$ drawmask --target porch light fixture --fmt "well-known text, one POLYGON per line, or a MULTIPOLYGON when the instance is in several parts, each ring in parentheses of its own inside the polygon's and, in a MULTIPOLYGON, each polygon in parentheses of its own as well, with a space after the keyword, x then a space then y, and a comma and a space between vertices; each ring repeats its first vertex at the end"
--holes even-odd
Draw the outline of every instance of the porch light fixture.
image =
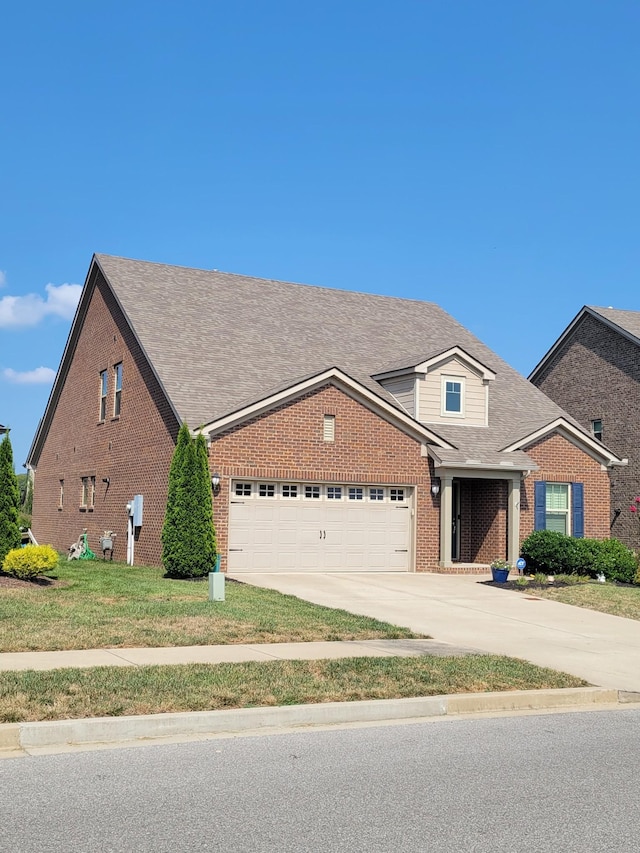
POLYGON ((221 480, 219 473, 214 473, 211 478, 211 483, 213 494, 216 495, 219 493, 221 480))
POLYGON ((434 497, 435 497, 439 494, 440 490, 440 483, 437 481, 431 485, 431 492, 434 497))

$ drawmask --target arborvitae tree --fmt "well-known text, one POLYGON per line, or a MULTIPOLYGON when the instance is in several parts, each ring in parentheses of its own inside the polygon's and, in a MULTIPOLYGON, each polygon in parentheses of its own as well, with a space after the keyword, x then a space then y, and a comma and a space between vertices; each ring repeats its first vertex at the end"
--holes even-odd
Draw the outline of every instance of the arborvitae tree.
POLYGON ((0 567, 8 551, 21 545, 21 535, 18 523, 18 518, 20 503, 20 494, 16 475, 14 470, 13 453, 8 434, 6 434, 0 445, 0 567))
POLYGON ((163 563, 167 576, 179 578, 204 576, 215 568, 216 544, 212 513, 211 485, 204 437, 200 436, 194 442, 185 423, 180 428, 176 447, 170 468, 167 506, 162 536, 163 550, 163 563))

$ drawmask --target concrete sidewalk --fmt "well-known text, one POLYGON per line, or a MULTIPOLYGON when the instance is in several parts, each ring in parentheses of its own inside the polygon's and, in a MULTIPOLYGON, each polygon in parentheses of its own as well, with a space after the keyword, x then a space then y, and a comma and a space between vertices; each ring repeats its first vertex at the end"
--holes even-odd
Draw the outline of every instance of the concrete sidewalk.
POLYGON ((77 667, 167 665, 195 663, 212 664, 252 661, 333 659, 351 657, 380 657, 432 655, 449 657, 478 653, 477 650, 432 640, 413 640, 409 639, 393 640, 375 639, 373 640, 293 643, 166 647, 156 648, 123 648, 36 652, 0 653, 0 671, 48 670, 77 667))
POLYGON ((231 576, 236 580, 277 590, 319 604, 381 619, 447 643, 525 659, 539 665, 574 674, 596 686, 640 692, 640 622, 538 598, 534 594, 498 589, 482 584, 490 577, 445 575, 422 573, 358 573, 260 574, 243 573, 231 576))

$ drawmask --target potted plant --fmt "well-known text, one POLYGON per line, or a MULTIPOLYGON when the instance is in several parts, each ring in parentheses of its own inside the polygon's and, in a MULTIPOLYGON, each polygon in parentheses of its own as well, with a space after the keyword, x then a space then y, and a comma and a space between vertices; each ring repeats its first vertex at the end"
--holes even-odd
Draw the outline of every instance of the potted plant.
POLYGON ((494 582, 505 583, 508 579, 509 572, 511 568, 510 564, 505 559, 496 559, 492 561, 491 566, 492 578, 494 582))

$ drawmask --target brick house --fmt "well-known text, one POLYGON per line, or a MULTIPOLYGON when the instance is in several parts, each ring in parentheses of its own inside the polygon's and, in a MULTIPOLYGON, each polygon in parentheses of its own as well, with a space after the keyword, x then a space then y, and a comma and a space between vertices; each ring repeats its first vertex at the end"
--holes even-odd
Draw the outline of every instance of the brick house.
POLYGON ((530 374, 531 381, 568 412, 589 432, 618 455, 628 459, 628 466, 611 468, 611 534, 633 549, 640 545, 640 518, 628 510, 640 492, 640 312, 588 306, 584 306, 530 374))
POLYGON ((210 474, 221 482, 214 492, 214 513, 223 570, 471 571, 499 556, 515 561, 522 540, 534 527, 552 520, 577 536, 607 537, 609 525, 608 467, 621 461, 605 446, 435 304, 129 260, 101 255, 93 258, 52 391, 29 454, 28 464, 35 473, 33 529, 37 539, 65 551, 85 527, 94 551, 104 529, 116 531, 115 558, 125 559, 129 503, 136 494, 144 497, 142 522, 135 530, 135 562, 159 565, 168 471, 180 422, 208 436, 210 474))

